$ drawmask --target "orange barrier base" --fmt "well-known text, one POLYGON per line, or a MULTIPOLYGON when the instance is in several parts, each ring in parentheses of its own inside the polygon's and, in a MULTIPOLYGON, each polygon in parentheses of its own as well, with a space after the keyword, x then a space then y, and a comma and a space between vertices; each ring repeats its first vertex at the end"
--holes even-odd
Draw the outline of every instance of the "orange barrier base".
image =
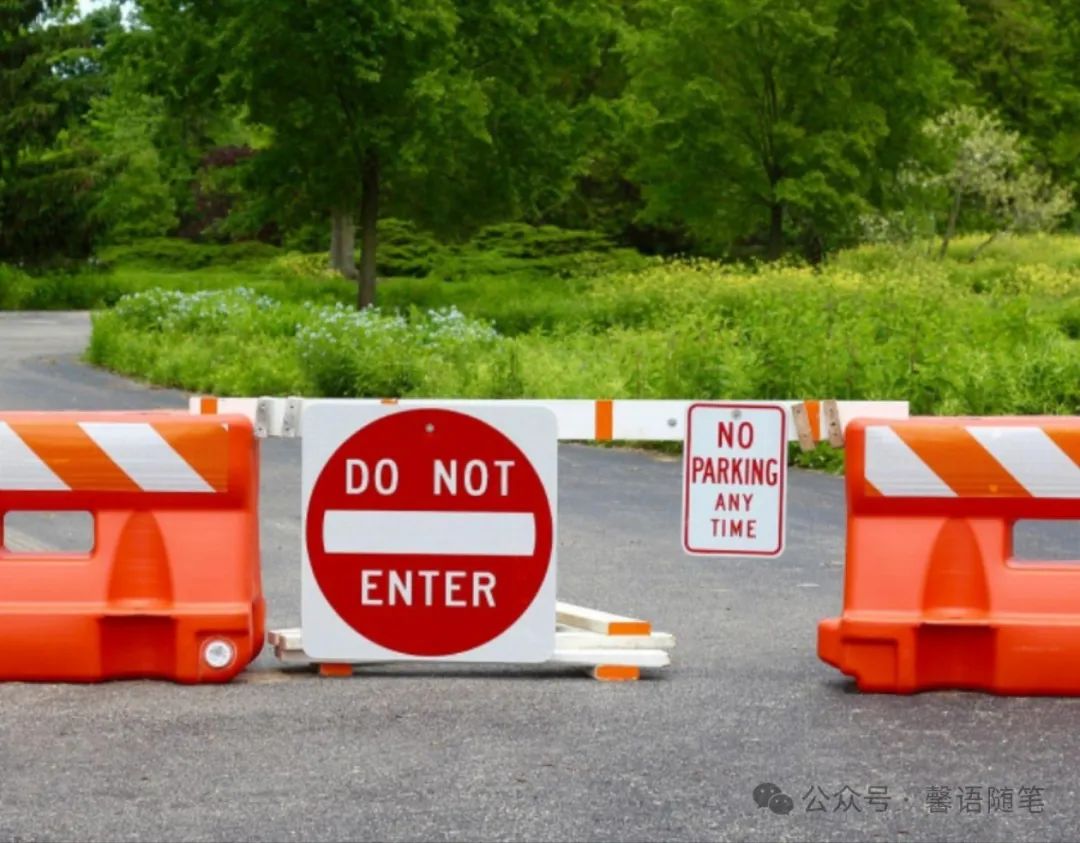
POLYGON ((848 617, 823 620, 819 625, 818 657, 854 678, 860 691, 906 693, 937 689, 961 689, 1013 695, 1080 695, 1080 628, 1075 615, 1056 617, 1039 616, 1037 620, 996 616, 994 620, 973 618, 907 619, 898 614, 892 620, 848 617))
POLYGON ((56 613, 56 606, 19 606, 17 612, 7 605, 0 614, 0 641, 14 642, 0 649, 0 675, 4 680, 89 682, 130 678, 167 679, 182 683, 228 682, 243 670, 257 654, 253 647, 261 644, 261 628, 264 606, 214 604, 204 612, 188 614, 174 607, 165 607, 156 613, 152 607, 122 609, 71 605, 67 613, 56 613), (217 648, 208 658, 208 647, 217 644, 217 648))

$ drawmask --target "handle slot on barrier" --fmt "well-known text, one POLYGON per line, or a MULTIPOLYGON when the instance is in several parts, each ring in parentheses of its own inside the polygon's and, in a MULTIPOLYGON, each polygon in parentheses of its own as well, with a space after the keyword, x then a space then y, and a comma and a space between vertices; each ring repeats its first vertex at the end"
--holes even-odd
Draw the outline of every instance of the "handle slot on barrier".
POLYGON ((89 556, 93 551, 95 543, 95 516, 89 511, 60 511, 16 510, 5 513, 0 538, 0 547, 9 554, 23 556, 46 554, 67 554, 89 556))
POLYGON ((1072 565, 1080 573, 1080 521, 1070 520, 1050 520, 1024 519, 1013 524, 1012 539, 1012 556, 1008 563, 1022 567, 1033 567, 1045 565, 1072 565))

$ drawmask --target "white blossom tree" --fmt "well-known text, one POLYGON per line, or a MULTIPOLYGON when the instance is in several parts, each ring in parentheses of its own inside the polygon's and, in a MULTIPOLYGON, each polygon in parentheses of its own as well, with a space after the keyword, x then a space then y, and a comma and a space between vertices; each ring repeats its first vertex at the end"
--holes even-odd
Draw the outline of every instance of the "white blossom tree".
POLYGON ((988 238, 974 250, 972 259, 1001 234, 1047 230, 1057 225, 1073 206, 1070 195, 1030 162, 1026 145, 1019 134, 1005 128, 997 117, 969 106, 962 106, 948 111, 925 124, 923 132, 940 155, 941 166, 937 168, 912 167, 907 175, 922 188, 947 199, 949 206, 939 256, 944 257, 955 234, 962 209, 966 206, 982 212, 994 227, 988 238))

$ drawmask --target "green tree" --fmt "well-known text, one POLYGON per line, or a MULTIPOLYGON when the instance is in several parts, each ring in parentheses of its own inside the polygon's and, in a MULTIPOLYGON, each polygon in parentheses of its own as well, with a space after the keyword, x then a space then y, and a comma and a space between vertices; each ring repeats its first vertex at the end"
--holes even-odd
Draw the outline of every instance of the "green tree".
POLYGON ((189 11, 213 31, 217 67, 222 68, 225 96, 244 107, 252 123, 267 127, 271 139, 258 157, 256 171, 274 174, 278 192, 287 187, 310 207, 330 212, 333 266, 354 277, 354 213, 358 213, 362 244, 357 303, 363 307, 374 302, 378 218, 385 209, 405 209, 409 216, 442 229, 511 216, 537 216, 560 203, 572 188, 588 136, 580 117, 592 104, 579 83, 583 71, 600 60, 599 43, 610 29, 610 17, 602 0, 438 0, 414 5, 391 0, 268 0, 257 4, 239 0, 224 0, 189 11))
POLYGON ((109 241, 125 241, 140 237, 164 235, 174 229, 178 221, 173 177, 157 148, 156 139, 164 119, 161 100, 133 90, 120 88, 94 102, 87 119, 87 134, 97 153, 97 166, 100 176, 92 213, 109 241))
MULTIPOLYGON (((179 229, 189 235, 205 235, 207 224, 205 203, 207 160, 220 157, 221 148, 247 146, 254 137, 241 109, 222 100, 219 81, 227 68, 227 58, 215 52, 216 20, 202 9, 209 4, 182 0, 141 0, 129 16, 130 26, 109 41, 105 57, 110 85, 108 103, 100 103, 99 122, 94 126, 96 143, 103 147, 103 154, 123 171, 128 160, 143 174, 126 179, 126 187, 142 194, 134 199, 139 204, 152 200, 162 223, 174 213, 179 229), (145 117, 140 128, 133 116, 137 114, 145 117), (167 188, 168 198, 161 194, 161 187, 167 188)), ((117 188, 117 210, 122 204, 119 195, 124 188, 117 188)))
POLYGON ((92 240, 89 216, 93 184, 93 153, 67 131, 87 109, 100 80, 95 58, 95 35, 102 25, 103 17, 73 23, 71 5, 53 0, 0 0, 0 258, 36 261, 59 255, 88 253, 92 240))
POLYGON ((1068 185, 1080 199, 1080 16, 1080 5, 1074 0, 961 0, 966 18, 956 37, 948 42, 949 52, 961 78, 970 86, 969 100, 1000 115, 1005 126, 1019 132, 1029 142, 1032 155, 1055 179, 1068 185))
POLYGON ((916 166, 911 176, 921 187, 948 207, 939 255, 943 258, 956 231, 962 210, 967 205, 982 224, 994 226, 990 237, 974 251, 973 257, 1003 233, 1039 231, 1053 228, 1074 206, 1067 191, 1053 183, 1051 178, 1030 163, 1028 146, 1016 132, 1005 129, 998 118, 968 105, 947 111, 924 126, 924 132, 937 152, 939 165, 936 170, 916 166))
POLYGON ((632 76, 629 91, 641 154, 632 172, 644 190, 644 220, 688 227, 698 244, 715 251, 726 251, 739 242, 763 242, 765 257, 776 259, 794 238, 812 258, 850 236, 860 213, 870 204, 884 203, 891 177, 919 141, 919 126, 948 95, 951 69, 940 53, 940 41, 958 17, 953 0, 702 0, 692 3, 651 0, 641 27, 626 40, 625 49, 632 76))

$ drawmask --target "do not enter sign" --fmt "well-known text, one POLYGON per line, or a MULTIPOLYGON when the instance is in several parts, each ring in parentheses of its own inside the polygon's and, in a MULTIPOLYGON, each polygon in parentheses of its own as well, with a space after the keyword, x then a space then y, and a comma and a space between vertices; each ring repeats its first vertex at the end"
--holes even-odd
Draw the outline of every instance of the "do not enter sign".
POLYGON ((556 419, 547 409, 535 408, 402 409, 343 401, 315 403, 306 408, 303 417, 304 564, 302 598, 304 652, 315 659, 363 661, 409 658, 478 661, 536 662, 548 659, 554 650, 555 572, 556 419))

